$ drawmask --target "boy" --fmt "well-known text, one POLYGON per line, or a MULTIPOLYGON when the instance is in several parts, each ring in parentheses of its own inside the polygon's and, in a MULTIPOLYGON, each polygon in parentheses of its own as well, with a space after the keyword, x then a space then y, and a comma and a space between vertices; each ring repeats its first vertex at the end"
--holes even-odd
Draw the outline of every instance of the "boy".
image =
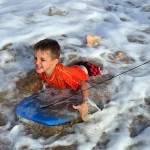
POLYGON ((88 106, 87 102, 89 94, 88 87, 89 89, 88 83, 87 85, 86 80, 91 76, 100 75, 100 69, 94 65, 90 63, 86 62, 79 62, 72 66, 68 67, 63 65, 59 63, 60 49, 60 47, 57 41, 50 39, 44 39, 35 44, 34 49, 34 62, 36 70, 40 77, 41 78, 46 82, 51 85, 53 85, 60 88, 64 88, 71 87, 75 90, 81 90, 82 94, 82 104, 77 106, 73 106, 73 108, 79 110, 81 116, 83 120, 85 120, 84 119, 88 113, 88 106))

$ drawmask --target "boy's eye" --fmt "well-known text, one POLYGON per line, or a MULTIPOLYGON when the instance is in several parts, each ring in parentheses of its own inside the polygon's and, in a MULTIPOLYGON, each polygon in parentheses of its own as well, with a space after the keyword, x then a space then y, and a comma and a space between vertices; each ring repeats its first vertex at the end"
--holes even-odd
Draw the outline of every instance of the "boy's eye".
POLYGON ((45 59, 41 58, 41 61, 45 61, 45 59))
POLYGON ((34 60, 37 60, 36 56, 35 58, 34 56, 34 60))

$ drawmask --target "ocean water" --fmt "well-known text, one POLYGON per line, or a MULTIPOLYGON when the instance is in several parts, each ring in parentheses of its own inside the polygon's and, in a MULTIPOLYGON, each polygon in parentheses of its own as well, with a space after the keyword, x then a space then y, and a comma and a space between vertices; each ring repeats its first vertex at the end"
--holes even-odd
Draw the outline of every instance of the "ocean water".
MULTIPOLYGON (((6 0, 0 0, 0 91, 0 150, 42 149, 45 150, 59 148, 59 149, 96 150, 150 150, 150 79, 150 49, 150 0, 134 0, 130 1, 126 0, 94 0, 72 0, 68 1, 62 0, 28 0, 24 1, 14 0, 10 1, 6 0), (26 77, 29 72, 34 69, 33 60, 33 44, 45 38, 52 38, 58 41, 61 46, 61 62, 66 65, 75 60, 82 59, 89 60, 98 64, 103 64, 103 67, 108 69, 109 75, 117 77, 90 89, 91 93, 90 100, 101 100, 101 111, 96 112, 90 116, 87 122, 80 122, 68 127, 63 134, 57 132, 48 136, 38 133, 39 127, 35 128, 33 133, 27 130, 27 125, 19 121, 15 114, 15 106, 22 98, 33 93, 31 91, 23 92, 25 89, 25 82, 22 78, 26 77), (99 35, 102 39, 99 46, 95 48, 85 46, 85 34, 99 35), (122 57, 118 57, 117 52, 122 51, 125 55, 122 57), (21 85, 19 90, 17 84, 18 80, 22 80, 21 85), (126 71, 137 66, 141 66, 128 72, 126 71), (126 72, 118 77, 122 72, 126 72), (36 137, 34 132, 37 132, 36 137)), ((101 77, 90 80, 90 85, 97 84, 101 81, 101 77)), ((28 129, 33 125, 28 124, 28 129)))

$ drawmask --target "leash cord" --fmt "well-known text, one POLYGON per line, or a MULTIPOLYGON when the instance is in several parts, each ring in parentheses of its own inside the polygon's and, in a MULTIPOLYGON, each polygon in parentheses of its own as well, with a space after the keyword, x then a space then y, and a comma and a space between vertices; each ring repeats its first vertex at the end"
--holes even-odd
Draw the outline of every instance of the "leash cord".
POLYGON ((60 100, 54 103, 44 106, 41 107, 41 109, 44 109, 52 106, 57 104, 61 102, 68 101, 68 99, 74 96, 75 95, 77 95, 83 92, 84 91, 88 90, 101 84, 108 81, 113 79, 121 75, 131 71, 144 65, 149 63, 150 61, 148 61, 142 64, 132 68, 119 74, 114 76, 107 79, 92 86, 91 86, 88 88, 79 92, 76 94, 70 96, 66 98, 60 100))

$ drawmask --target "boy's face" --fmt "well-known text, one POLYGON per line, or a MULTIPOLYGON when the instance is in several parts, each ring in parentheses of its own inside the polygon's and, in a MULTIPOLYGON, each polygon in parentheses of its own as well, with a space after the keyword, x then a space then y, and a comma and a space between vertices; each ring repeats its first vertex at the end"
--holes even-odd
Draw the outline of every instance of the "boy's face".
POLYGON ((40 50, 35 50, 34 53, 34 62, 37 73, 40 73, 45 72, 47 76, 48 75, 52 75, 51 74, 54 68, 58 62, 58 59, 52 59, 52 56, 50 52, 48 51, 41 52, 43 51, 40 50))

